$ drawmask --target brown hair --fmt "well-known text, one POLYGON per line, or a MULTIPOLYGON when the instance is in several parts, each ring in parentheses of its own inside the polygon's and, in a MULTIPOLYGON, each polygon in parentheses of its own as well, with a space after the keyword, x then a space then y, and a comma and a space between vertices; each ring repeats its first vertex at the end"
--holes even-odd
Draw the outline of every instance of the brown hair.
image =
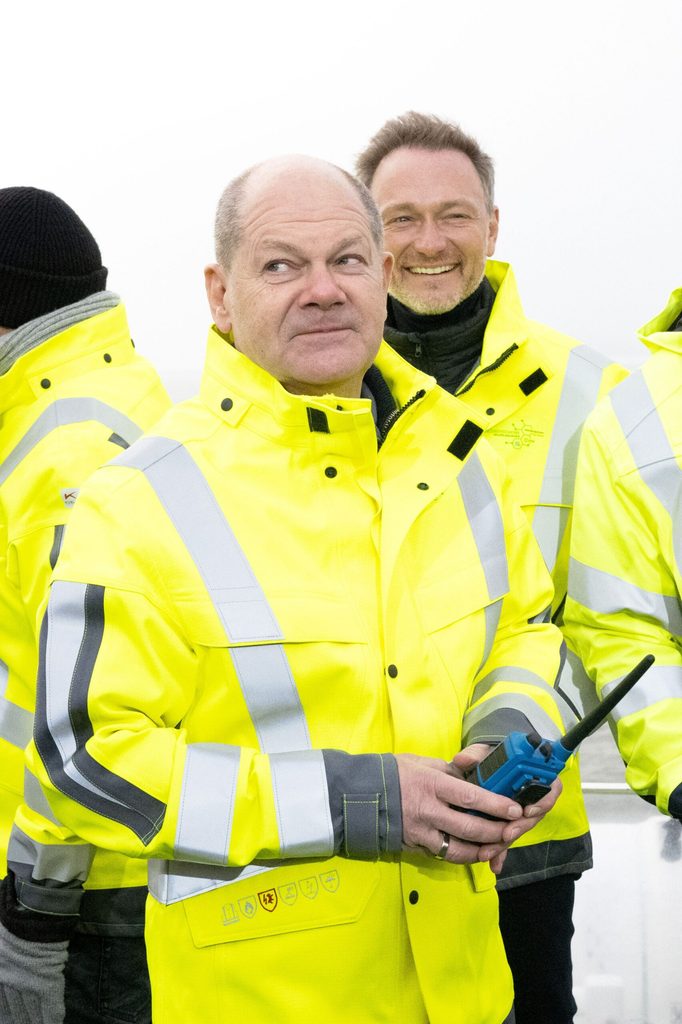
POLYGON ((485 195, 488 208, 492 213, 494 202, 494 167, 492 159, 483 151, 477 141, 455 124, 441 119, 436 116, 412 111, 408 112, 386 122, 372 138, 356 160, 356 172, 359 179, 369 188, 380 162, 396 149, 405 147, 435 151, 452 150, 464 153, 471 161, 479 176, 485 195))

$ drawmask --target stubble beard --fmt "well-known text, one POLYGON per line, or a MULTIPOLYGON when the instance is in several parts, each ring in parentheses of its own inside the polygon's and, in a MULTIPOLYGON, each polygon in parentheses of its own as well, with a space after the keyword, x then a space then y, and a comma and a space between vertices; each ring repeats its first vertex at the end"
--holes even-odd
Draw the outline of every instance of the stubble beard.
POLYGON ((460 294, 439 297, 435 296, 431 297, 416 294, 408 288, 402 286, 402 284, 394 281, 394 274, 389 287, 389 294, 413 312, 419 315, 438 315, 452 311, 473 293, 478 288, 480 281, 464 283, 460 294))

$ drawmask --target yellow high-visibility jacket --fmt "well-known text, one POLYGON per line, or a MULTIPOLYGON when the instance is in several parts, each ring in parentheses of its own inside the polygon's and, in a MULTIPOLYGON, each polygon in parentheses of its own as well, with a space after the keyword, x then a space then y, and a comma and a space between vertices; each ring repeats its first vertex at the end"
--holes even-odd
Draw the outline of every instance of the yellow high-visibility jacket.
MULTIPOLYGON (((511 495, 525 510, 553 580, 555 590, 551 608, 551 619, 561 627, 567 584, 568 548, 570 534, 575 471, 580 434, 584 420, 601 396, 627 375, 627 371, 584 344, 524 316, 513 271, 508 264, 489 259, 485 273, 496 295, 484 337, 480 363, 458 390, 457 396, 470 408, 485 427, 485 437, 505 461, 511 480, 511 495)), ((564 790, 554 810, 511 848, 497 886, 501 889, 585 870, 592 865, 592 851, 577 758, 573 758, 562 774, 564 790)), ((570 646, 556 688, 581 712, 586 694, 593 690, 570 646)))
POLYGON ((627 766, 626 780, 637 793, 654 801, 663 813, 682 814, 682 332, 669 330, 682 313, 682 288, 673 292, 666 309, 643 328, 639 337, 653 353, 643 366, 604 400, 589 419, 583 435, 578 472, 566 618, 566 627, 601 695, 607 693, 647 653, 655 654, 655 663, 613 712, 619 748, 627 766))
MULTIPOLYGON (((38 659, 36 615, 45 597, 64 531, 81 484, 97 467, 129 445, 171 405, 153 367, 133 350, 124 307, 120 304, 62 330, 19 358, 0 380, 0 809, 1 858, 5 860, 10 829, 24 790, 24 748, 31 738, 38 659)), ((108 877, 104 883, 116 887, 126 884, 144 885, 146 880, 137 863, 108 858, 108 877)), ((30 852, 25 847, 21 859, 30 861, 30 852)))
POLYGON ((200 397, 175 407, 154 431, 97 473, 82 491, 64 544, 44 620, 35 741, 28 754, 55 814, 88 842, 151 860, 147 937, 155 1024, 224 1021, 423 1022, 434 1024, 499 1024, 511 1010, 512 986, 497 926, 495 878, 487 865, 452 866, 427 855, 400 854, 402 833, 395 752, 410 752, 449 760, 461 747, 462 726, 494 740, 522 723, 557 736, 564 726, 553 685, 559 665, 561 636, 553 625, 535 621, 551 599, 551 583, 524 515, 508 499, 506 475, 463 406, 383 345, 376 364, 397 402, 391 428, 379 448, 370 400, 293 396, 212 329, 200 397))

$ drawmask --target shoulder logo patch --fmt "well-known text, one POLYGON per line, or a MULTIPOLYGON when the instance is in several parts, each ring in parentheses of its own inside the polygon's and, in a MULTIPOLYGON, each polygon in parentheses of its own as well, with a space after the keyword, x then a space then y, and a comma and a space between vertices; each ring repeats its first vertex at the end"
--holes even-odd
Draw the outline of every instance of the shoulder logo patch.
POLYGON ((67 489, 61 489, 60 493, 64 504, 67 507, 71 507, 74 505, 79 493, 79 488, 69 488, 67 489))

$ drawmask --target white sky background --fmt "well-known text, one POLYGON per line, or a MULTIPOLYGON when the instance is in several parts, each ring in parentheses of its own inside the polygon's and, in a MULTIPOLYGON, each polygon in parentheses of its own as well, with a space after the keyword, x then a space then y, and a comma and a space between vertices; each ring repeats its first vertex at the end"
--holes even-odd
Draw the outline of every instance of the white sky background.
POLYGON ((229 179, 255 161, 278 153, 299 151, 322 156, 351 169, 354 156, 385 120, 408 109, 437 113, 472 131, 495 160, 501 229, 496 256, 513 262, 527 314, 589 342, 631 366, 644 358, 634 331, 663 307, 672 288, 682 286, 681 170, 682 166, 682 0, 576 0, 560 4, 545 0, 422 1, 386 0, 192 2, 35 0, 10 8, 6 0, 0 11, 0 185, 30 184, 56 191, 75 208, 96 236, 109 270, 109 286, 124 297, 137 347, 152 358, 177 398, 191 394, 198 382, 209 315, 203 289, 203 265, 213 259, 212 222, 218 195, 229 179))

